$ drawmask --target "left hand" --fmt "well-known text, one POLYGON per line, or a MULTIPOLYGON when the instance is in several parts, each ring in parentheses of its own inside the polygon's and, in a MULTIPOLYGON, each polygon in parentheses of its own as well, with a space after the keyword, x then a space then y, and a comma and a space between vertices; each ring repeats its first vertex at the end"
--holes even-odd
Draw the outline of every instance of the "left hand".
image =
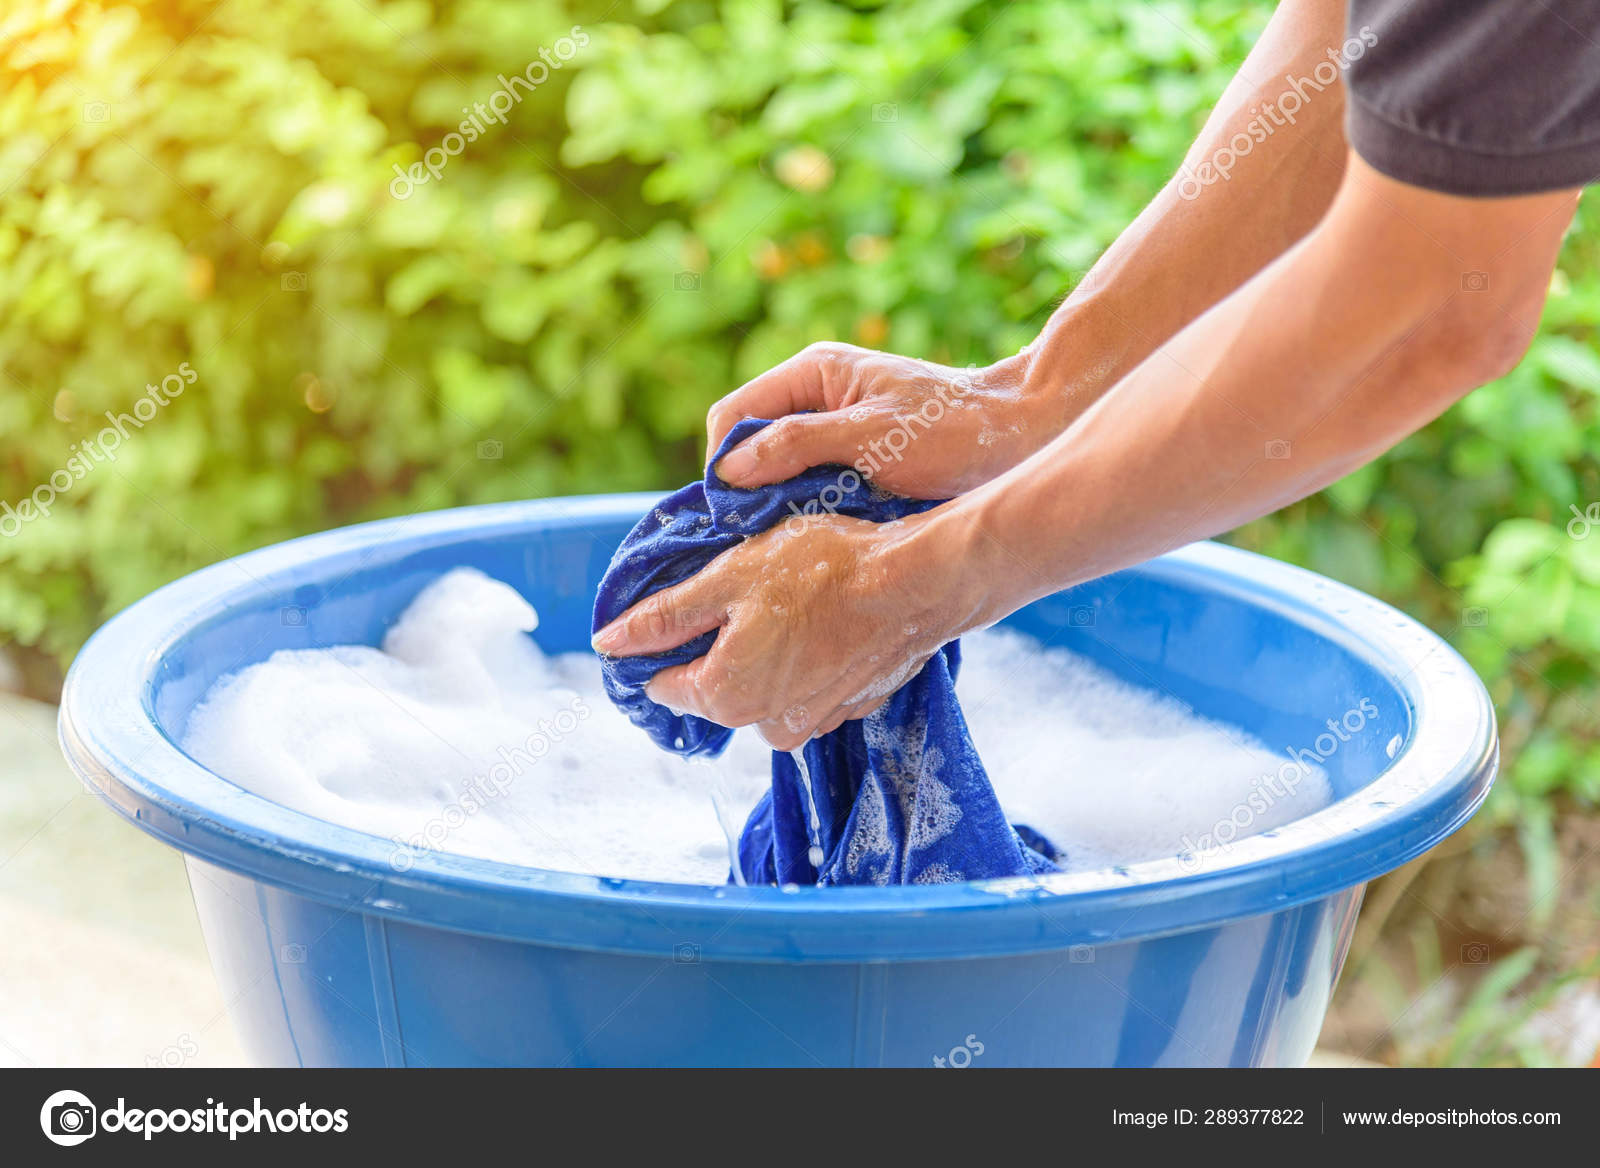
POLYGON ((1027 356, 1021 354, 984 368, 959 369, 836 342, 812 345, 717 402, 708 413, 708 452, 716 453, 730 429, 744 417, 777 419, 726 454, 713 469, 729 485, 750 489, 782 482, 810 467, 832 463, 853 467, 878 487, 912 499, 945 499, 966 492, 1011 468, 1055 437, 1069 420, 1074 395, 1029 384, 1027 356))
POLYGON ((722 553, 694 577, 647 597, 596 634, 593 643, 598 652, 624 657, 663 652, 715 628, 721 630, 708 653, 691 663, 662 670, 645 691, 654 702, 733 728, 753 724, 775 749, 789 751, 851 719, 865 717, 917 672, 933 653, 961 632, 975 605, 963 601, 950 556, 932 555, 916 537, 933 512, 882 525, 836 515, 820 515, 795 530, 781 524, 722 553))

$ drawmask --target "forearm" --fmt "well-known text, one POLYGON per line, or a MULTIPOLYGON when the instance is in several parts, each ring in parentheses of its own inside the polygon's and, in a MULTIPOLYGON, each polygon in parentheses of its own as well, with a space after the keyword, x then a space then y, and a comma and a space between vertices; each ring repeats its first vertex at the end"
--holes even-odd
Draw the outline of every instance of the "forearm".
POLYGON ((1323 216, 1343 169, 1343 83, 1327 54, 1343 46, 1342 0, 1284 0, 1190 151, 1190 161, 1111 247, 1025 350, 972 375, 967 371, 834 343, 816 344, 731 392, 707 411, 708 456, 741 417, 781 419, 719 462, 718 473, 730 484, 752 488, 781 481, 807 467, 834 461, 854 467, 885 489, 919 498, 946 498, 969 490, 1025 460, 1066 428, 1169 338, 1285 250, 1323 216), (1305 98, 1285 99, 1301 76, 1305 98), (955 398, 962 409, 944 409, 955 398))
POLYGON ((1401 186, 1354 162, 1335 207, 1313 233, 1151 356, 1059 438, 1016 468, 936 511, 913 537, 960 565, 953 620, 962 627, 985 623, 1043 594, 1128 566, 1196 539, 1217 534, 1322 488, 1427 422, 1464 393, 1508 367, 1532 335, 1559 241, 1576 198, 1571 192, 1506 200, 1454 200, 1401 186), (1464 272, 1488 272, 1488 290, 1462 290, 1464 272))
POLYGON ((1040 336, 1010 368, 1025 380, 1029 394, 1055 411, 1058 427, 1069 424, 1173 335, 1276 258, 1319 221, 1337 191, 1344 167, 1342 78, 1320 91, 1304 84, 1305 100, 1284 99, 1291 78, 1310 77, 1344 43, 1344 0, 1285 0, 1208 119, 1179 172, 1119 237, 1052 316, 1040 336), (1249 144, 1244 154, 1234 150, 1241 134, 1249 144))

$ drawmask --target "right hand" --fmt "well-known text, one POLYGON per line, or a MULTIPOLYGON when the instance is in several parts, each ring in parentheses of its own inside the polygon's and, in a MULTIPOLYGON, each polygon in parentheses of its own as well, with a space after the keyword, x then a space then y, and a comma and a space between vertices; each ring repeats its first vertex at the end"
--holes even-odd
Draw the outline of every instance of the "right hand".
POLYGON ((712 469, 732 486, 752 488, 781 482, 812 466, 835 463, 851 466, 876 485, 905 497, 942 500, 966 492, 1011 468, 1055 437, 1061 427, 1048 402, 1025 387, 1026 358, 1018 356, 982 369, 959 369, 840 343, 813 344, 719 401, 708 413, 708 448, 713 454, 734 424, 749 416, 779 420, 731 451, 712 469))
POLYGON ((703 657, 656 672, 645 690, 653 702, 733 728, 752 724, 775 750, 792 751, 814 736, 871 713, 907 682, 940 647, 970 628, 992 600, 992 579, 973 570, 958 541, 927 534, 940 507, 894 524, 821 513, 793 530, 784 522, 729 547, 691 578, 651 594, 600 630, 591 641, 598 652, 617 658, 665 652, 714 629, 717 636, 703 657))

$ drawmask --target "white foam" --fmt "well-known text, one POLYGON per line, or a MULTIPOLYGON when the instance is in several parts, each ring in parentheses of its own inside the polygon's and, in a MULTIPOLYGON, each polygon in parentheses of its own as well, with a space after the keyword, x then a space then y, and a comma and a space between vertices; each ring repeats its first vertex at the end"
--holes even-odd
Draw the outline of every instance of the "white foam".
MULTIPOLYGON (((381 650, 362 646, 284 652, 219 681, 192 714, 183 746, 197 761, 243 787, 310 815, 391 839, 397 869, 431 849, 573 872, 718 885, 728 878, 729 840, 767 785, 769 749, 753 732, 740 732, 722 759, 687 761, 659 750, 604 698, 597 659, 587 652, 546 657, 532 641, 537 615, 511 588, 465 568, 448 574, 424 589, 386 636, 381 650)), ((1052 837, 1078 869, 1175 855, 1233 816, 1286 759, 1230 728, 1203 720, 1175 701, 1120 682, 1082 659, 1008 630, 969 635, 958 690, 976 743, 1009 816, 1052 837)), ((1282 824, 1328 802, 1326 777, 1314 770, 1291 794, 1253 812, 1241 836, 1282 824)))
POLYGON ((995 629, 962 639, 963 661, 956 689, 974 742, 1009 818, 1036 828, 1069 853, 1072 870, 1127 864, 1196 850, 1203 858, 1235 839, 1273 829, 1328 805, 1332 797, 1326 773, 1315 766, 1300 768, 1237 728, 1202 718, 1173 698, 1125 683, 1081 657, 1007 629, 995 629))

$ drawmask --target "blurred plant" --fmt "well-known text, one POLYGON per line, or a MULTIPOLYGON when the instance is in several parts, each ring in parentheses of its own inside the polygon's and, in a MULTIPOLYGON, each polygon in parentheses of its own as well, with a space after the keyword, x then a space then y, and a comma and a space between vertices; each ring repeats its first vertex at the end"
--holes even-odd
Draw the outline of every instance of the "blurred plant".
POLYGON ((300 532, 373 516, 528 495, 666 486, 695 472, 706 405, 746 377, 817 338, 843 338, 961 363, 1012 352, 1167 173, 1263 17, 1238 5, 919 3, 616 3, 210 0, 22 0, 0 21, 0 426, 14 438, 0 467, 0 499, 17 505, 147 386, 187 360, 199 383, 84 478, 49 516, 0 541, 0 636, 65 658, 108 613, 193 566, 300 532), (428 182, 396 199, 390 184, 576 24, 589 44, 428 182))
POLYGON ((1391 1058, 1400 1066, 1552 1066, 1562 1062, 1538 1024, 1541 1013, 1575 990, 1591 989, 1600 973, 1600 956, 1565 970, 1542 965, 1538 946, 1523 946, 1492 961, 1448 960, 1440 950, 1438 932, 1431 921, 1416 920, 1407 931, 1409 973, 1400 972, 1396 962, 1377 955, 1363 970, 1363 980, 1384 1001, 1390 1022, 1391 1058))
MULTIPOLYGON (((0 540, 0 639, 65 659, 107 614, 192 567, 300 532, 376 516, 522 496, 669 486, 697 472, 704 408, 743 379, 816 339, 845 339, 961 365, 1013 352, 1171 172, 1271 8, 1264 0, 826 2, 822 0, 579 0, 14 0, 0 17, 0 430, 12 438, 0 463, 0 501, 19 505, 104 426, 185 361, 197 382, 72 486, 49 515, 0 540), (426 183, 397 198, 390 185, 577 25, 588 43, 426 183)), ((1522 367, 1335 488, 1237 532, 1234 540, 1374 591, 1449 634, 1489 683, 1500 710, 1508 770, 1488 822, 1518 831, 1530 857, 1530 903, 1553 906, 1552 798, 1588 808, 1600 797, 1600 529, 1581 539, 1567 529, 1600 501, 1599 211, 1585 204, 1563 254, 1541 334, 1522 367)))

